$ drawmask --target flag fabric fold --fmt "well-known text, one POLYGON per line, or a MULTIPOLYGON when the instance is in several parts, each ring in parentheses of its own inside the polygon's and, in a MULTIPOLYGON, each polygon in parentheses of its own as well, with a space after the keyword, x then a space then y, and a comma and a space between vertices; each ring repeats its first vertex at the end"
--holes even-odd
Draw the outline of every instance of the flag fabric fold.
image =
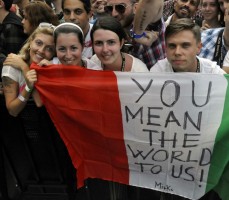
POLYGON ((198 199, 211 189, 216 189, 226 200, 229 192, 224 189, 229 187, 228 179, 229 141, 228 75, 218 75, 185 73, 181 74, 126 73, 107 71, 95 71, 73 66, 52 65, 42 68, 34 64, 30 67, 36 69, 38 74, 38 80, 36 87, 46 108, 67 148, 77 172, 78 187, 83 186, 84 180, 88 178, 98 178, 175 194, 192 199, 198 199))

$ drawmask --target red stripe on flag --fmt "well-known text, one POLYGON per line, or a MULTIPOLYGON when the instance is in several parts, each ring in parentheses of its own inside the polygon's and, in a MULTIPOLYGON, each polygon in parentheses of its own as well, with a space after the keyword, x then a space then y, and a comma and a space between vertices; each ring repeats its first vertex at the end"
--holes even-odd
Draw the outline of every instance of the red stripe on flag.
POLYGON ((54 65, 42 68, 33 64, 32 68, 36 69, 38 73, 38 80, 36 87, 40 94, 44 104, 50 115, 58 131, 67 147, 73 163, 77 171, 78 187, 82 186, 85 179, 89 177, 94 178, 99 178, 127 184, 129 183, 129 173, 128 162, 126 154, 126 150, 123 138, 123 134, 122 117, 116 77, 113 72, 88 70, 80 67, 70 66, 54 65))

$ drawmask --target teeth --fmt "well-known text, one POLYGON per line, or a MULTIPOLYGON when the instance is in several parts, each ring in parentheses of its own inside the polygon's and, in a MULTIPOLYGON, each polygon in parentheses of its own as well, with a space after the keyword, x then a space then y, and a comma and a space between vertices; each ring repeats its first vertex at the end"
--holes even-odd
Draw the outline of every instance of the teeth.
POLYGON ((36 54, 37 57, 42 58, 44 57, 39 54, 36 54))

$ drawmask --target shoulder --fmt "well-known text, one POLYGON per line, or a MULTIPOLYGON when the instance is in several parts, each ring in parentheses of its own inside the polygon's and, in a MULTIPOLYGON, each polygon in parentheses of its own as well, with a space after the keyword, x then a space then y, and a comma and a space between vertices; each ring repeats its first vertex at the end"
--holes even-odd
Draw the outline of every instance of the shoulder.
POLYGON ((165 59, 164 59, 157 61, 157 63, 151 67, 150 72, 173 72, 172 66, 171 65, 168 61, 166 57, 165 59))
POLYGON ((98 70, 102 70, 101 63, 101 61, 99 65, 99 63, 92 60, 93 59, 89 59, 85 57, 81 59, 86 63, 86 68, 89 69, 98 70))
POLYGON ((132 65, 131 72, 149 72, 149 71, 146 65, 139 59, 129 54, 126 55, 130 55, 128 56, 132 57, 133 60, 132 65))
POLYGON ((221 30, 224 30, 224 28, 211 28, 213 29, 208 29, 204 31, 201 32, 201 37, 202 39, 206 39, 207 38, 205 37, 210 38, 218 36, 221 30))
POLYGON ((21 18, 18 16, 13 12, 9 12, 9 13, 5 18, 3 21, 3 24, 10 24, 20 26, 22 27, 21 18))
POLYGON ((225 71, 220 68, 220 66, 218 66, 216 62, 210 60, 205 58, 202 58, 198 57, 198 58, 200 62, 200 72, 203 73, 218 74, 225 74, 225 71))
POLYGON ((2 71, 2 77, 8 77, 12 79, 17 82, 18 82, 19 77, 22 76, 22 72, 20 70, 13 67, 6 65, 8 66, 3 66, 2 71))

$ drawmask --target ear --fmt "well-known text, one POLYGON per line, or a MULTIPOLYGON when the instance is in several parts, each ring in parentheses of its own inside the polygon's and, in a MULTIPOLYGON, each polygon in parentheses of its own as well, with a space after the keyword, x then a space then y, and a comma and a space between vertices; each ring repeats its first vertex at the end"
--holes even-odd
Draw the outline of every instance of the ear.
POLYGON ((133 13, 136 14, 136 10, 138 9, 138 4, 140 3, 134 3, 133 8, 133 13))
POLYGON ((88 22, 90 20, 93 15, 93 11, 92 10, 87 14, 88 16, 88 22))
POLYGON ((202 43, 200 41, 197 45, 197 56, 200 52, 202 47, 202 43))
POLYGON ((120 44, 120 48, 121 50, 123 46, 125 41, 123 40, 125 39, 122 39, 120 44))
POLYGON ((1 9, 4 5, 4 2, 1 0, 0 1, 0 7, 1 9))

